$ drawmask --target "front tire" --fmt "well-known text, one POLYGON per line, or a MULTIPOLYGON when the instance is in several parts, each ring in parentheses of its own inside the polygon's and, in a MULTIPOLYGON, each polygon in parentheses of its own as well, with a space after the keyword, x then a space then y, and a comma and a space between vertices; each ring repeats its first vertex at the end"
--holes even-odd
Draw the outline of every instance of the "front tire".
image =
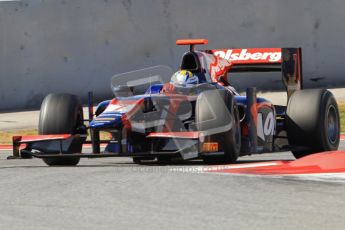
MULTIPOLYGON (((83 113, 81 104, 78 99, 77 96, 68 94, 49 94, 42 103, 40 112, 39 121, 38 133, 43 135, 46 134, 75 134, 77 131, 77 129, 83 126, 83 113)), ((48 165, 53 166, 60 165, 69 166, 73 166, 78 164, 80 159, 79 157, 59 157, 57 158, 47 158, 42 160, 48 165)), ((74 140, 66 153, 80 153, 82 149, 82 142, 79 138, 74 140)))
POLYGON ((212 130, 222 129, 226 129, 222 131, 217 131, 213 134, 206 136, 206 140, 211 142, 216 141, 222 148, 225 154, 221 156, 204 156, 203 159, 206 164, 224 164, 235 163, 240 153, 241 141, 241 137, 239 115, 237 107, 233 96, 224 90, 208 90, 200 94, 197 100, 196 107, 196 119, 198 131, 204 131, 208 132, 212 130))
POLYGON ((325 89, 310 89, 306 90, 297 91, 291 96, 287 108, 287 118, 286 122, 289 145, 292 147, 292 152, 296 158, 300 158, 310 154, 319 152, 337 150, 339 145, 340 137, 340 127, 338 106, 332 93, 325 89))
POLYGON ((152 161, 156 158, 154 157, 142 157, 138 156, 140 157, 133 157, 132 160, 133 158, 133 163, 138 164, 144 164, 150 162, 148 161, 152 161))

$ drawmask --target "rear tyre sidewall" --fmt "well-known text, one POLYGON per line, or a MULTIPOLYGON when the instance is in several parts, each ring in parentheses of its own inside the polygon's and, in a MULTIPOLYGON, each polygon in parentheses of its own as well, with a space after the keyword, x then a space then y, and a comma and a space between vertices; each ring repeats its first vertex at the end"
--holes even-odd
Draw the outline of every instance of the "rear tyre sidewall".
POLYGON ((330 91, 323 89, 311 89, 307 90, 296 91, 290 98, 287 109, 287 131, 289 143, 292 148, 292 152, 297 159, 313 153, 337 150, 339 145, 340 137, 340 126, 338 106, 334 97, 330 91))

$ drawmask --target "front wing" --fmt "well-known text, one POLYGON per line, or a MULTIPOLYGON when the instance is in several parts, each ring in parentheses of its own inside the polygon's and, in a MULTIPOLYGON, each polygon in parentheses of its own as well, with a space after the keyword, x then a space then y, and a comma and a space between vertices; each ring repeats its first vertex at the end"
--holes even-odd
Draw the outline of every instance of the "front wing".
POLYGON ((81 141, 81 137, 79 134, 73 135, 68 134, 54 135, 21 136, 17 136, 13 137, 13 155, 8 157, 9 159, 18 158, 27 158, 31 157, 42 158, 72 157, 91 158, 120 157, 133 157, 146 156, 155 157, 165 155, 180 157, 185 160, 200 157, 206 155, 223 155, 224 151, 218 151, 218 143, 212 142, 205 142, 202 132, 164 132, 160 133, 150 133, 146 138, 166 138, 172 141, 178 148, 178 150, 152 151, 142 152, 137 152, 133 151, 128 143, 110 140, 102 153, 72 153, 68 152, 69 146, 77 141, 81 141))

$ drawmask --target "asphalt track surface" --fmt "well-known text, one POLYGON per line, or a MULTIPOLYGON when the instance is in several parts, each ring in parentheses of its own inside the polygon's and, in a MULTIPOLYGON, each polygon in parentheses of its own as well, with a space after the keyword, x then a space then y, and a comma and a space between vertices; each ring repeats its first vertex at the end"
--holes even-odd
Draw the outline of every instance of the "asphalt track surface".
MULTIPOLYGON (((196 173, 194 169, 202 167, 202 162, 198 161, 166 166, 153 164, 145 165, 136 165, 128 158, 82 159, 78 167, 48 167, 39 159, 15 160, 5 160, 10 151, 0 151, 0 229, 145 229, 314 229, 345 229, 345 179, 288 176, 282 177, 208 173, 196 173)), ((289 152, 274 154, 266 154, 239 158, 239 163, 261 162, 275 160, 290 160, 294 159, 289 152)), ((345 149, 345 143, 341 142, 340 149, 345 149)))

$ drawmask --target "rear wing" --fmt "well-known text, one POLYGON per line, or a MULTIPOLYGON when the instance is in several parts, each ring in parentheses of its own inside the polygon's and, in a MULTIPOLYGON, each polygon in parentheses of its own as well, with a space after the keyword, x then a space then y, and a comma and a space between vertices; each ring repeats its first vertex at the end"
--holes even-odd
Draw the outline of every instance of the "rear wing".
POLYGON ((297 90, 303 89, 302 64, 302 53, 301 48, 249 48, 247 49, 226 49, 208 50, 207 52, 230 61, 231 62, 231 66, 228 71, 229 72, 282 72, 282 81, 287 90, 288 98, 297 90))

